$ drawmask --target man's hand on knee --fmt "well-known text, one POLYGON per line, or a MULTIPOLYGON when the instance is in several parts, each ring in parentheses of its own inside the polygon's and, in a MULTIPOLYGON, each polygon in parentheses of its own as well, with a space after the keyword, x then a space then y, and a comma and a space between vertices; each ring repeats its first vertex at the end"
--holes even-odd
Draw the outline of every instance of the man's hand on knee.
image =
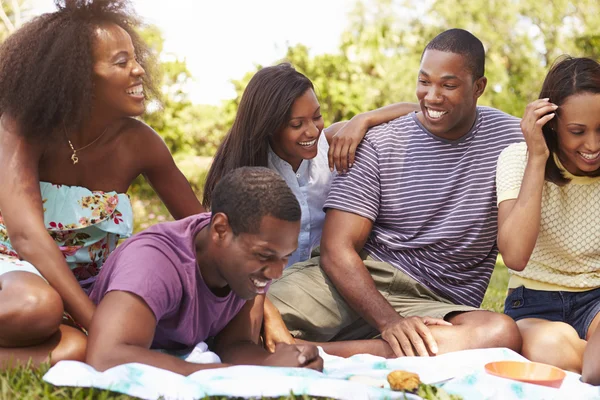
POLYGON ((398 319, 392 321, 385 325, 381 331, 381 337, 390 345, 397 357, 406 356, 414 356, 415 354, 419 356, 428 356, 431 354, 435 355, 438 351, 438 346, 428 326, 433 325, 451 326, 452 324, 442 319, 426 317, 409 317, 405 318, 398 316, 398 319))

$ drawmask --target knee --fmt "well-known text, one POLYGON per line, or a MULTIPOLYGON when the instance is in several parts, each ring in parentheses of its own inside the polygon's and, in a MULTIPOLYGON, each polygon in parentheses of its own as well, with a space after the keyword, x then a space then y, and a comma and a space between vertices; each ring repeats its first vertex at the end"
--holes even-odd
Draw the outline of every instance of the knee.
POLYGON ((546 323, 541 326, 537 326, 529 328, 522 329, 523 337, 523 347, 522 352, 523 356, 531 360, 545 360, 549 352, 552 353, 556 349, 563 349, 571 343, 575 343, 580 340, 578 334, 570 325, 563 323, 546 323))
POLYGON ((56 333, 61 323, 63 312, 63 303, 59 294, 40 278, 31 274, 24 279, 12 281, 2 286, 7 298, 2 303, 2 311, 0 311, 0 322, 5 328, 2 336, 8 336, 4 339, 19 345, 27 345, 40 339, 45 339, 56 333))
POLYGON ((61 325, 60 330, 60 340, 58 345, 52 352, 50 357, 51 365, 53 365, 60 361, 68 360, 84 362, 86 357, 87 341, 86 335, 74 328, 65 325, 61 325))
POLYGON ((485 347, 505 347, 517 352, 521 352, 522 342, 522 337, 518 327, 513 319, 506 315, 493 312, 485 312, 490 314, 486 318, 486 322, 476 328, 477 336, 485 343, 485 347))
POLYGON ((34 292, 30 291, 25 292, 16 305, 17 309, 14 321, 16 325, 25 328, 26 331, 35 332, 42 334, 45 332, 51 333, 56 332, 60 325, 63 314, 63 304, 59 294, 47 284, 43 289, 39 288, 34 292))

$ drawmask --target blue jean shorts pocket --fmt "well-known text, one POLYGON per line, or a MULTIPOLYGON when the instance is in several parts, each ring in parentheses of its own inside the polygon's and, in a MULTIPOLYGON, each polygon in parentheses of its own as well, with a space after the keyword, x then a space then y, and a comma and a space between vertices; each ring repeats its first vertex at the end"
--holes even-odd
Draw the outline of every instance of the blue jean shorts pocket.
POLYGON ((524 286, 519 286, 510 293, 505 299, 504 312, 512 318, 516 317, 512 314, 516 314, 516 311, 521 308, 525 305, 524 294, 524 286))
POLYGON ((536 290, 526 288, 522 286, 515 289, 505 300, 505 313, 516 321, 526 318, 536 318, 545 319, 551 321, 561 321, 564 319, 563 312, 563 301, 559 292, 536 290))

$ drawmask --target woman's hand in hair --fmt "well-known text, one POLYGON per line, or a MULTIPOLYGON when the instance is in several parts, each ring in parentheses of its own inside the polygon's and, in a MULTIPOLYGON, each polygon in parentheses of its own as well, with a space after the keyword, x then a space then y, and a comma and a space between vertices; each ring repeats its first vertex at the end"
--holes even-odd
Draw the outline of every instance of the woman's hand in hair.
POLYGON ((549 150, 542 132, 542 127, 555 117, 555 110, 559 107, 550 102, 548 98, 536 100, 527 105, 524 115, 521 121, 521 127, 528 149, 529 157, 534 158, 547 159, 549 155, 549 150))
POLYGON ((329 129, 337 127, 337 125, 341 125, 332 137, 330 141, 330 145, 328 155, 330 169, 335 168, 338 173, 346 173, 353 166, 356 149, 370 127, 366 117, 365 119, 363 114, 358 114, 349 121, 345 122, 340 122, 331 126, 329 129))

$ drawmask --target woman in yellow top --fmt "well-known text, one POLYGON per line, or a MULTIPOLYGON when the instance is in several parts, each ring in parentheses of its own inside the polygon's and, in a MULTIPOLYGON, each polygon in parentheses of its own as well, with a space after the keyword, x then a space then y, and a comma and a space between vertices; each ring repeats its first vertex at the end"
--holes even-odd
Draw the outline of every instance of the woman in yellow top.
POLYGON ((505 304, 505 313, 516 320, 523 337, 523 355, 531 360, 551 364, 577 373, 582 373, 582 359, 587 342, 596 330, 600 321, 600 157, 600 65, 592 59, 566 57, 552 67, 545 80, 539 98, 527 106, 521 125, 526 143, 512 144, 499 157, 497 172, 498 212, 499 233, 498 246, 505 262, 510 271, 509 292, 505 304))

